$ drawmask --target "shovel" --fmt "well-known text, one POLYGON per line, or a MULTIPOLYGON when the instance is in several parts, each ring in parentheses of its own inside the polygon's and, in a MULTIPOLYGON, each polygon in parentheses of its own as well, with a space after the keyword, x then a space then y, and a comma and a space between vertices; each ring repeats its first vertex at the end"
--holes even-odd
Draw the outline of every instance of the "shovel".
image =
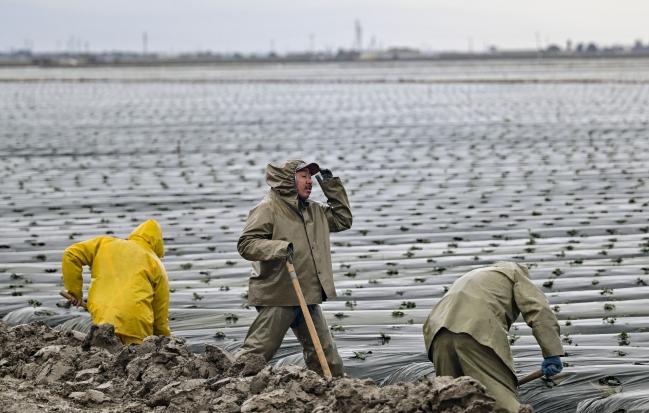
MULTIPOLYGON (((61 290, 60 293, 60 295, 67 299, 68 301, 72 301, 75 300, 75 297, 70 294, 66 291, 65 290, 61 290)), ((87 306, 86 302, 82 301, 80 305, 82 307, 87 310, 87 306)))
POLYGON ((518 387, 535 380, 541 378, 544 383, 548 388, 552 388, 558 385, 554 380, 555 379, 561 380, 562 374, 558 374, 551 377, 547 377, 543 374, 542 370, 537 370, 518 380, 518 387))
POLYGON ((533 372, 518 380, 518 387, 537 379, 543 377, 543 373, 542 370, 538 370, 533 372))
POLYGON ((326 359, 315 327, 303 295, 293 264, 291 260, 287 260, 286 263, 287 269, 290 275, 292 283, 302 311, 313 344, 324 376, 326 378, 331 378, 332 376, 326 359))

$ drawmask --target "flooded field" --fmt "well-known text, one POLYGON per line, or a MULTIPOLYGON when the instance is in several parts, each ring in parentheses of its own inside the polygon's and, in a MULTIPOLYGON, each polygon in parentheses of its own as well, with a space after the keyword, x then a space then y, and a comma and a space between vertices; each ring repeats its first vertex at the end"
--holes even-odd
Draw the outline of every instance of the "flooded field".
MULTIPOLYGON (((233 352, 241 343, 256 312, 245 305, 249 264, 236 252, 236 242, 248 212, 268 190, 263 178, 266 164, 296 157, 315 160, 341 177, 348 191, 354 217, 353 229, 332 235, 334 271, 339 298, 322 305, 349 374, 388 383, 416 379, 433 371, 424 351, 421 323, 455 278, 472 268, 499 260, 522 259, 532 264, 531 278, 547 295, 560 322, 566 352, 564 371, 553 389, 538 381, 521 388, 521 399, 544 411, 600 412, 635 406, 642 412, 649 406, 649 182, 647 155, 649 151, 649 60, 600 61, 413 63, 209 68, 0 69, 0 315, 13 322, 43 318, 51 325, 84 330, 88 315, 60 307, 60 258, 68 244, 106 233, 124 238, 139 222, 152 217, 162 223, 167 249, 165 263, 172 287, 170 316, 173 335, 183 336, 196 352, 213 343, 233 352)), ((511 333, 516 366, 521 375, 538 369, 542 358, 530 329, 519 319, 511 333)), ((299 342, 289 333, 276 358, 278 364, 302 363, 299 342)), ((324 200, 318 188, 312 198, 324 200)))

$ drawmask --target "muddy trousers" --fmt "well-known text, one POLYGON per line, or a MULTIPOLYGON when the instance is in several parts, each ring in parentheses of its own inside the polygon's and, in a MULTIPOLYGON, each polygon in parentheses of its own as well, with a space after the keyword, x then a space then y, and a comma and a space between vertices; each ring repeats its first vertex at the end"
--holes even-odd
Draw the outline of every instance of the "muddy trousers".
POLYGON ((495 412, 517 413, 520 405, 517 399, 517 383, 512 373, 492 349, 481 344, 468 334, 462 333, 458 334, 442 328, 436 335, 432 344, 432 358, 437 376, 450 376, 454 377, 467 376, 473 377, 486 387, 488 393, 496 398, 495 412))
MULTIPOLYGON (((302 346, 305 363, 308 368, 322 375, 322 370, 304 319, 300 307, 296 306, 257 306, 258 315, 250 327, 242 347, 238 352, 238 356, 248 353, 262 354, 267 361, 271 359, 279 348, 288 329, 290 327, 302 346)), ((309 309, 326 358, 333 376, 343 376, 343 364, 319 305, 308 305, 309 309)))

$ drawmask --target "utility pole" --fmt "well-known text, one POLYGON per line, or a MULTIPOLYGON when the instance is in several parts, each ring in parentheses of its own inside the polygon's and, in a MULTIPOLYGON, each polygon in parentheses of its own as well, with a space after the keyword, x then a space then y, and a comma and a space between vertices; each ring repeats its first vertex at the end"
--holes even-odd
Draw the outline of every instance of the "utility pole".
POLYGON ((146 31, 145 30, 142 34, 142 54, 145 55, 148 53, 148 35, 146 31))
POLYGON ((377 48, 377 40, 375 35, 372 35, 370 39, 369 47, 370 51, 375 51, 377 48))
POLYGON ((354 43, 354 47, 355 51, 361 52, 363 47, 362 38, 362 28, 361 23, 359 19, 356 19, 354 24, 355 32, 354 43))

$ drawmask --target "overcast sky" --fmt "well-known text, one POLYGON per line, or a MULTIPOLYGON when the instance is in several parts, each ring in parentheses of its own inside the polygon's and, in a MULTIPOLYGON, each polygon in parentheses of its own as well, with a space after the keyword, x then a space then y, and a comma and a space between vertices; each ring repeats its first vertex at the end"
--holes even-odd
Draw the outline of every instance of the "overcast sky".
POLYGON ((354 45, 354 23, 357 18, 362 28, 363 46, 409 46, 434 51, 472 49, 479 52, 492 45, 507 49, 543 46, 554 43, 564 46, 568 38, 574 43, 594 41, 600 44, 630 44, 637 38, 649 43, 649 0, 643 0, 363 0, 93 0, 0 0, 0 52, 25 47, 38 51, 88 50, 93 51, 118 50, 141 51, 143 47, 143 33, 147 33, 148 51, 173 52, 207 50, 218 52, 267 52, 273 49, 277 52, 350 48, 354 45))

